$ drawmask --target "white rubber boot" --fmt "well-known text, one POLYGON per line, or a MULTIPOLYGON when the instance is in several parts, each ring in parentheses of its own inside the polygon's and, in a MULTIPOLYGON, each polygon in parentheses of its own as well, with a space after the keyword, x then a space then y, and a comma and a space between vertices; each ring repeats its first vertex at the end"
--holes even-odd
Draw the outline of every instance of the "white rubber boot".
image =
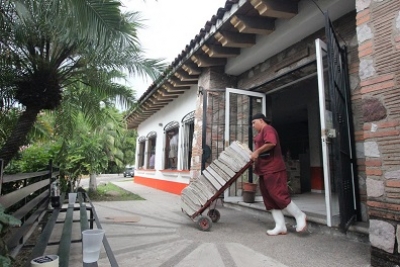
POLYGON ((286 209, 289 213, 293 215, 296 220, 296 231, 299 232, 304 232, 307 228, 306 214, 299 209, 296 204, 292 201, 291 201, 289 205, 286 208, 286 209))
POLYGON ((271 212, 275 222, 275 228, 271 230, 267 230, 267 235, 273 236, 282 235, 286 235, 287 231, 287 228, 286 228, 284 216, 281 210, 275 210, 274 208, 271 212))

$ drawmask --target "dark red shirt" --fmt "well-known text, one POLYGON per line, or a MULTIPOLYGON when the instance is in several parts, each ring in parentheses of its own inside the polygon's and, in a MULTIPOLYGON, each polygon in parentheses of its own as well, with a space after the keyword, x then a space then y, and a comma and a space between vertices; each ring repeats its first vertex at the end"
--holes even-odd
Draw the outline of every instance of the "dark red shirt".
POLYGON ((254 138, 255 150, 257 149, 266 143, 271 143, 276 145, 273 150, 267 151, 271 154, 266 157, 259 157, 255 164, 255 168, 254 172, 258 175, 262 175, 282 171, 286 169, 281 150, 279 138, 277 131, 270 125, 266 125, 254 138))

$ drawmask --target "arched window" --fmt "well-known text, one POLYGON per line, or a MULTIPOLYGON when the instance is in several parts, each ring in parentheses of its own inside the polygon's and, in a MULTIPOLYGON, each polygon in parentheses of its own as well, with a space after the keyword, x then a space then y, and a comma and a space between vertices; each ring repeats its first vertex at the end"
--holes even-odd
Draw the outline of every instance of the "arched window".
POLYGON ((150 169, 154 169, 155 163, 155 152, 157 133, 154 131, 152 131, 148 133, 146 137, 148 141, 148 148, 147 155, 148 161, 147 159, 147 164, 146 168, 150 169))
POLYGON ((182 158, 181 162, 182 170, 190 170, 191 164, 192 147, 194 132, 194 115, 195 111, 191 111, 183 117, 182 122, 182 135, 181 133, 182 139, 182 158))
POLYGON ((142 136, 138 138, 138 168, 143 168, 144 166, 145 149, 145 145, 146 137, 142 136))
POLYGON ((174 129, 179 128, 179 122, 177 121, 171 121, 173 122, 169 122, 164 128, 164 132, 168 132, 174 129))
POLYGON ((170 121, 164 128, 164 133, 166 142, 165 143, 165 164, 164 168, 167 169, 177 169, 178 156, 179 150, 179 125, 180 125, 178 121, 170 121))

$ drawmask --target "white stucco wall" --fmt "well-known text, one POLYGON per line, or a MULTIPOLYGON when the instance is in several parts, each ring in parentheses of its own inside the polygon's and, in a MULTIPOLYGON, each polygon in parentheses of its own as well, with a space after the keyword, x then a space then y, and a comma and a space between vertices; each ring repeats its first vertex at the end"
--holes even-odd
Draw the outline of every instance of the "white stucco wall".
MULTIPOLYGON (((155 153, 156 158, 155 161, 155 170, 160 170, 164 169, 164 153, 165 141, 164 128, 169 122, 174 121, 178 121, 181 127, 181 122, 184 116, 195 109, 196 105, 197 93, 197 86, 192 86, 191 89, 186 92, 173 101, 140 124, 137 130, 138 132, 138 136, 145 136, 152 131, 155 131, 157 133, 155 153)), ((181 143, 182 139, 180 135, 179 141, 179 145, 178 156, 181 152, 181 143)), ((139 162, 137 157, 138 151, 136 151, 136 164, 139 162)), ((178 166, 180 166, 180 162, 181 158, 178 158, 178 166)), ((139 167, 136 165, 136 170, 139 167)))

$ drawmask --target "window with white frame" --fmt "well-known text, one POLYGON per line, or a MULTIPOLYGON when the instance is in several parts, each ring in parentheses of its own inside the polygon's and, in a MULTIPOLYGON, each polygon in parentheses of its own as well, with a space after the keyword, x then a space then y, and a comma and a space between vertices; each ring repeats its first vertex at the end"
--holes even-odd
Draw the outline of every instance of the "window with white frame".
POLYGON ((181 164, 182 170, 190 170, 191 164, 192 147, 194 132, 194 112, 196 111, 192 111, 187 114, 186 114, 182 120, 182 143, 181 141, 182 147, 181 153, 182 157, 181 164))
POLYGON ((164 168, 167 169, 173 169, 171 170, 177 169, 179 140, 179 122, 177 121, 172 121, 167 124, 164 128, 165 140, 165 161, 164 168))
POLYGON ((147 164, 146 168, 149 169, 154 169, 155 165, 155 150, 157 133, 154 131, 151 132, 147 134, 149 135, 146 136, 148 141, 147 154, 147 164))
POLYGON ((138 168, 144 168, 145 149, 146 138, 145 136, 142 136, 138 138, 138 168))

